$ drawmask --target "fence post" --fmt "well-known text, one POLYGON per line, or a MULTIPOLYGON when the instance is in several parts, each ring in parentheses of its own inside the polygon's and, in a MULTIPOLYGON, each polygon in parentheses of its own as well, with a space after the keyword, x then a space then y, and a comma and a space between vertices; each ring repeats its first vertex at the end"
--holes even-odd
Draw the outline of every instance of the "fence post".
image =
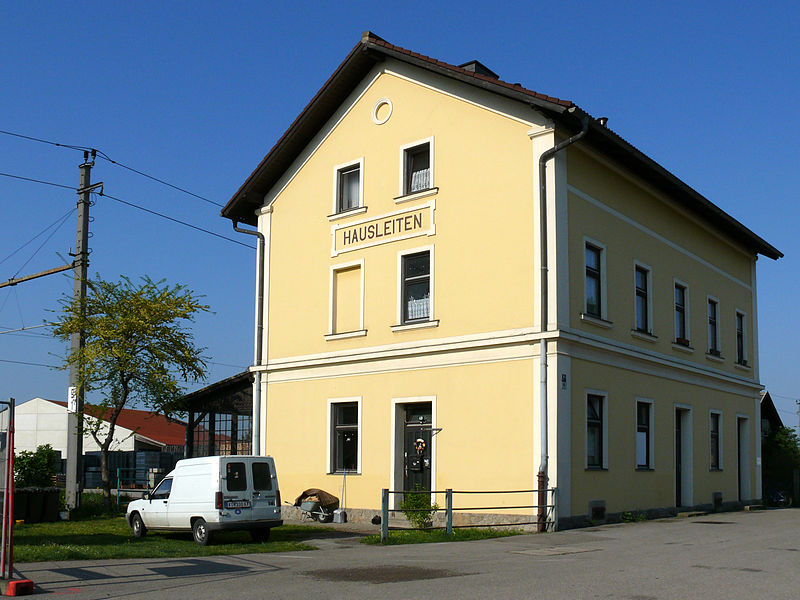
POLYGON ((446 533, 452 537, 453 531, 453 492, 451 488, 446 488, 446 533))
POLYGON ((387 543, 388 539, 389 504, 389 490, 385 487, 382 491, 381 527, 381 543, 387 543))

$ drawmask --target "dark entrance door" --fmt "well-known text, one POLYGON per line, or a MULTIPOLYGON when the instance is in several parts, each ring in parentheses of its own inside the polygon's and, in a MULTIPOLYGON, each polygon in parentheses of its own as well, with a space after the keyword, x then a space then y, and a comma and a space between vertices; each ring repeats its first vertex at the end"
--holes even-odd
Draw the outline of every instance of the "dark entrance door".
POLYGON ((675 472, 676 506, 682 506, 682 422, 682 410, 676 410, 675 415, 675 472))
POLYGON ((737 419, 737 496, 739 501, 744 501, 742 481, 743 459, 742 419, 737 419))
POLYGON ((431 490, 431 474, 432 458, 431 450, 432 434, 431 403, 420 403, 418 404, 410 404, 405 407, 404 440, 404 482, 403 489, 408 490, 431 490))

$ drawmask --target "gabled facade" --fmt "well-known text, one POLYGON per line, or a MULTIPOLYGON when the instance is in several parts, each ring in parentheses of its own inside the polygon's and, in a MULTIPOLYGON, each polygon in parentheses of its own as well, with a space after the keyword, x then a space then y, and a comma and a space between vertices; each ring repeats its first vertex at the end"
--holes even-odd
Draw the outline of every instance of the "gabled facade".
MULTIPOLYGON (((759 498, 759 395, 755 264, 759 254, 776 260, 782 254, 573 104, 501 81, 477 61, 456 67, 396 47, 368 32, 224 209, 224 217, 257 226, 263 241, 259 244, 257 322, 254 400, 254 442, 261 451, 275 456, 287 494, 311 487, 337 489, 346 470, 348 508, 379 508, 381 489, 521 490, 538 488, 542 471, 548 487, 557 488, 557 517, 564 525, 604 506, 608 512, 709 504, 718 491, 726 502, 759 498), (568 140, 552 157, 548 151, 568 140)), ((520 498, 499 495, 474 501, 476 505, 515 506, 520 498)))

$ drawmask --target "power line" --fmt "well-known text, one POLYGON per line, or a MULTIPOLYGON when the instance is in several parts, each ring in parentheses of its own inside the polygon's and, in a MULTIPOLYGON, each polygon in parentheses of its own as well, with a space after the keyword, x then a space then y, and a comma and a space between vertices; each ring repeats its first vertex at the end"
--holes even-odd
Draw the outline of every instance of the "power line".
POLYGON ((255 247, 230 237, 225 236, 186 222, 138 205, 103 192, 95 192, 100 196, 109 198, 116 201, 129 206, 174 222, 207 234, 226 240, 251 249, 254 249, 255 247))
POLYGON ((6 257, 0 260, 0 264, 1 264, 13 256, 46 232, 51 228, 55 226, 64 219, 73 213, 77 209, 73 208, 68 211, 68 212, 61 216, 43 230, 28 241, 23 244, 6 257))
POLYGON ((21 180, 43 184, 61 188, 69 189, 74 191, 77 189, 72 186, 31 178, 2 172, 0 172, 0 176, 2 176, 21 180))
POLYGON ((184 188, 175 185, 119 162, 112 159, 105 153, 100 151, 96 151, 98 156, 111 163, 135 173, 147 178, 194 197, 216 206, 223 207, 224 205, 194 193, 184 188))
POLYGON ((7 131, 0 130, 0 134, 3 134, 28 140, 65 148, 82 151, 91 151, 91 148, 87 146, 79 146, 55 142, 43 139, 25 135, 7 131))
POLYGON ((61 143, 7 131, 0 130, 0 134, 7 135, 32 141, 75 150, 86 151, 94 150, 98 156, 111 163, 120 167, 157 182, 196 198, 219 207, 223 207, 224 205, 192 192, 186 189, 163 180, 147 173, 111 159, 105 152, 85 146, 79 146, 61 143))
POLYGON ((60 366, 47 364, 30 362, 4 359, 0 359, 0 362, 5 363, 18 364, 22 365, 35 366, 45 367, 57 369, 61 367, 60 366))
POLYGON ((47 243, 58 231, 64 224, 75 209, 73 209, 68 213, 62 217, 61 221, 53 230, 28 259, 17 271, 12 277, 16 277, 22 270, 36 255, 47 243))

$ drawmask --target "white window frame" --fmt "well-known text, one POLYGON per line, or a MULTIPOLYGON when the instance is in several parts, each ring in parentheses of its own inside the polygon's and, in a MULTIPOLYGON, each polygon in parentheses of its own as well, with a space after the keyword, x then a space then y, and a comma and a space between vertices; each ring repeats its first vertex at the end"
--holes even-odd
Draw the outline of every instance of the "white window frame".
POLYGON ((360 475, 362 472, 362 442, 363 438, 362 419, 362 396, 352 397, 329 398, 327 401, 327 440, 326 463, 324 473, 332 475, 342 472, 337 472, 333 463, 334 458, 333 454, 334 440, 335 433, 334 428, 333 410, 335 404, 357 403, 358 416, 358 420, 357 468, 355 472, 348 471, 346 475, 360 475))
POLYGON ((709 461, 709 470, 714 471, 720 471, 724 470, 723 451, 723 411, 715 409, 710 409, 709 412, 708 422, 709 461), (713 467, 711 463, 710 445, 711 435, 711 415, 718 415, 718 432, 717 436, 718 452, 718 467, 713 467))
POLYGON ((650 266, 638 260, 634 260, 633 276, 634 290, 634 304, 633 308, 634 324, 633 331, 637 333, 654 336, 653 317, 654 292, 653 287, 653 272, 650 266), (647 326, 645 330, 641 330, 637 328, 637 313, 636 309, 637 299, 637 293, 636 278, 637 270, 641 270, 646 272, 646 283, 647 287, 646 306, 646 310, 647 326))
POLYGON ((364 259, 342 263, 330 266, 329 275, 329 301, 328 332, 325 337, 328 340, 338 339, 363 336, 367 333, 364 327, 365 283, 365 266, 364 259), (355 267, 359 267, 361 276, 360 287, 360 326, 358 330, 347 332, 334 332, 334 313, 336 297, 335 290, 335 280, 337 272, 347 270, 355 267))
POLYGON ((424 196, 435 189, 434 168, 434 136, 429 137, 405 144, 400 147, 399 164, 399 180, 398 195, 397 199, 402 199, 404 200, 424 196), (428 188, 414 192, 408 192, 405 190, 406 172, 406 151, 425 144, 429 144, 429 160, 430 180, 428 188))
POLYGON ((655 456, 654 431, 655 421, 654 400, 649 398, 641 397, 635 397, 634 408, 634 433, 638 435, 638 404, 647 404, 649 409, 649 423, 648 450, 649 462, 647 466, 640 466, 638 463, 636 440, 634 436, 634 467, 639 470, 655 470, 655 456))
POLYGON ((707 348, 706 355, 716 359, 722 359, 721 320, 721 304, 718 298, 707 294, 706 301, 705 321, 706 327, 706 340, 707 348), (714 302, 716 305, 716 351, 720 354, 712 354, 711 349, 708 327, 709 325, 708 308, 709 302, 714 302))
POLYGON ((737 365, 741 367, 749 367, 749 359, 747 349, 748 340, 747 329, 747 313, 739 308, 736 308, 734 326, 737 346, 735 360, 737 365), (742 354, 740 358, 738 355, 738 317, 742 316, 742 354))
POLYGON ((584 389, 583 402, 584 436, 584 465, 586 470, 608 470, 608 392, 594 389, 584 389), (602 459, 600 467, 588 465, 588 417, 587 413, 588 399, 590 395, 598 396, 602 398, 602 447, 602 459))
POLYGON ((364 202, 364 158, 363 156, 356 159, 342 163, 333 167, 333 197, 331 217, 335 217, 343 215, 350 215, 357 214, 367 211, 364 202), (359 168, 359 193, 358 204, 356 207, 340 211, 338 210, 339 200, 339 178, 340 172, 356 166, 359 168))
POLYGON ((434 245, 425 245, 427 246, 418 247, 402 250, 397 252, 397 284, 396 325, 392 326, 392 330, 396 331, 437 326, 439 321, 434 319, 435 313, 435 258, 434 245), (430 290, 429 315, 428 320, 411 323, 403 323, 403 257, 414 254, 429 252, 429 280, 430 290))
POLYGON ((583 239, 583 267, 581 275, 583 280, 583 310, 582 317, 591 319, 596 318, 595 315, 590 315, 587 311, 586 296, 587 298, 586 277, 586 245, 592 246, 600 251, 600 318, 605 321, 608 321, 607 277, 607 252, 606 245, 594 239, 584 236, 583 239))
MULTIPOLYGON (((675 334, 674 327, 675 306, 674 291, 676 287, 681 286, 684 290, 684 314, 686 339, 689 343, 690 347, 692 342, 690 326, 691 321, 690 314, 690 289, 689 284, 682 280, 673 277, 673 334, 675 334)), ((677 343, 677 336, 673 336, 676 343, 677 343)))

